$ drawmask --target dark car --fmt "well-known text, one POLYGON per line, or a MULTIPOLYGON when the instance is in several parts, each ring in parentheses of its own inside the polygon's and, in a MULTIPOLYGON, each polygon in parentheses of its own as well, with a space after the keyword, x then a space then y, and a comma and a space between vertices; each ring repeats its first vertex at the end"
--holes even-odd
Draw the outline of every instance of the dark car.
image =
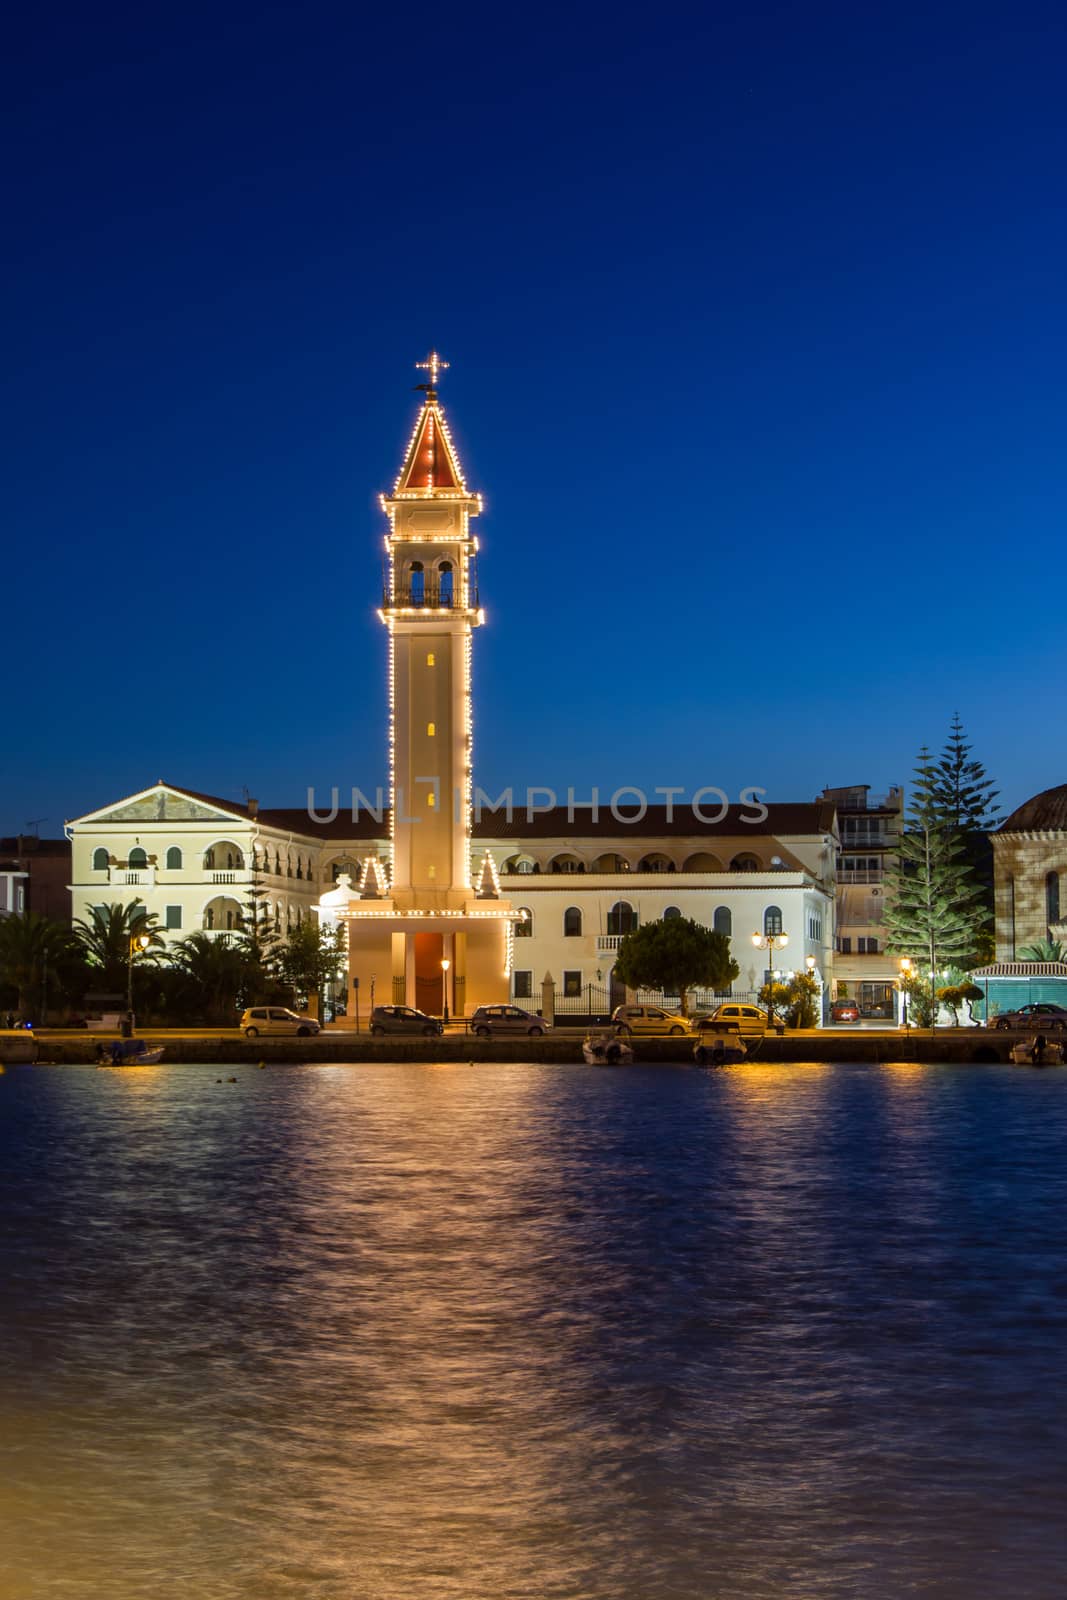
POLYGON ((376 1006, 371 1013, 370 1030, 372 1035, 391 1033, 419 1034, 425 1036, 435 1036, 443 1033, 443 1024, 441 1020, 432 1017, 415 1008, 399 1005, 376 1006))
POLYGON ((1067 1028, 1067 1008, 1051 1003, 1031 1003, 999 1015, 995 1021, 995 1028, 1002 1030, 1032 1030, 1036 1032, 1061 1031, 1067 1028))
POLYGON ((830 1010, 830 1018, 832 1022, 859 1022, 861 1015, 859 1005, 854 1000, 842 999, 832 1003, 830 1010))
POLYGON ((478 1007, 470 1018, 470 1030, 477 1035, 487 1037, 497 1034, 516 1033, 537 1036, 544 1035, 550 1026, 543 1018, 513 1005, 502 1004, 478 1007))

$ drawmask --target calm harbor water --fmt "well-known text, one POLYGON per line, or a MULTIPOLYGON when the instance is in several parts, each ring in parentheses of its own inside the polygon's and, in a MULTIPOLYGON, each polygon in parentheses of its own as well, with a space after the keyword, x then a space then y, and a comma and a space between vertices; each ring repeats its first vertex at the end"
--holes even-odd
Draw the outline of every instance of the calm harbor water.
POLYGON ((1067 1592, 1064 1522, 1067 1332, 1067 1073, 1004 1068, 757 1066, 725 1070, 424 1066, 204 1068, 9 1068, 0 1081, 0 1262, 4 1276, 0 1594, 8 1600, 728 1600, 854 1596, 1058 1600, 1067 1592))

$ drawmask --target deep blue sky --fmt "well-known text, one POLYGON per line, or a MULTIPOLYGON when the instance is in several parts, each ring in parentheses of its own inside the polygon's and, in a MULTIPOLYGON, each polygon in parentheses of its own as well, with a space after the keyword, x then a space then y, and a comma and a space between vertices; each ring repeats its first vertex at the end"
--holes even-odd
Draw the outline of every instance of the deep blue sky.
POLYGON ((453 363, 441 389, 472 485, 486 493, 480 580, 490 625, 476 637, 475 775, 483 785, 764 784, 774 799, 806 799, 827 782, 907 783, 919 744, 940 745, 956 708, 1009 805, 1064 780, 1063 465, 1067 18, 1055 5, 740 5, 101 7, 18 12, 5 39, 5 518, 3 830, 45 817, 41 831, 163 776, 196 789, 298 805, 309 783, 372 786, 385 778, 385 633, 376 619, 382 526, 374 497, 391 485, 415 412, 413 363, 434 343, 453 363))

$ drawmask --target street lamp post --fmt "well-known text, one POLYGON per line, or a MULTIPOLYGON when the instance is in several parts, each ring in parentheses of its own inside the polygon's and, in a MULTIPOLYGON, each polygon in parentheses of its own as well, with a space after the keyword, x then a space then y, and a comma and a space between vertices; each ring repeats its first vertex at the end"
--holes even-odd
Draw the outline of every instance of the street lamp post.
POLYGON ((774 951, 783 949, 788 943, 788 935, 781 931, 777 932, 768 932, 763 935, 754 932, 751 937, 753 946, 761 951, 766 950, 769 956, 768 981, 767 987, 768 991, 768 1023, 771 1028, 777 1026, 774 1010, 773 990, 774 980, 774 951))
POLYGON ((132 1034, 133 1010, 133 1002, 132 993, 134 960, 137 955, 144 952, 149 947, 150 939, 148 935, 130 937, 129 944, 127 982, 127 1018, 132 1034))
POLYGON ((448 958, 443 958, 440 962, 443 976, 443 1022, 447 1023, 449 1019, 448 994, 448 975, 451 963, 448 958))
POLYGON ((910 1028, 908 1013, 908 988, 913 964, 909 958, 905 957, 899 961, 902 1002, 902 1021, 907 1037, 910 1028))

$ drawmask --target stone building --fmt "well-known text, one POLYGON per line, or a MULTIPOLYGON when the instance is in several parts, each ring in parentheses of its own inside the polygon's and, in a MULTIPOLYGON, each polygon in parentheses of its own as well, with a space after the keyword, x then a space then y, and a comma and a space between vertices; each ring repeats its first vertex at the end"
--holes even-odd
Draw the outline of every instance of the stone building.
POLYGON ((999 962, 1014 962, 1029 947, 1055 940, 1067 944, 1067 907, 1061 901, 1061 885, 1067 884, 1067 785, 1061 785, 1033 796, 1005 819, 991 837, 994 857, 996 951, 999 962))

